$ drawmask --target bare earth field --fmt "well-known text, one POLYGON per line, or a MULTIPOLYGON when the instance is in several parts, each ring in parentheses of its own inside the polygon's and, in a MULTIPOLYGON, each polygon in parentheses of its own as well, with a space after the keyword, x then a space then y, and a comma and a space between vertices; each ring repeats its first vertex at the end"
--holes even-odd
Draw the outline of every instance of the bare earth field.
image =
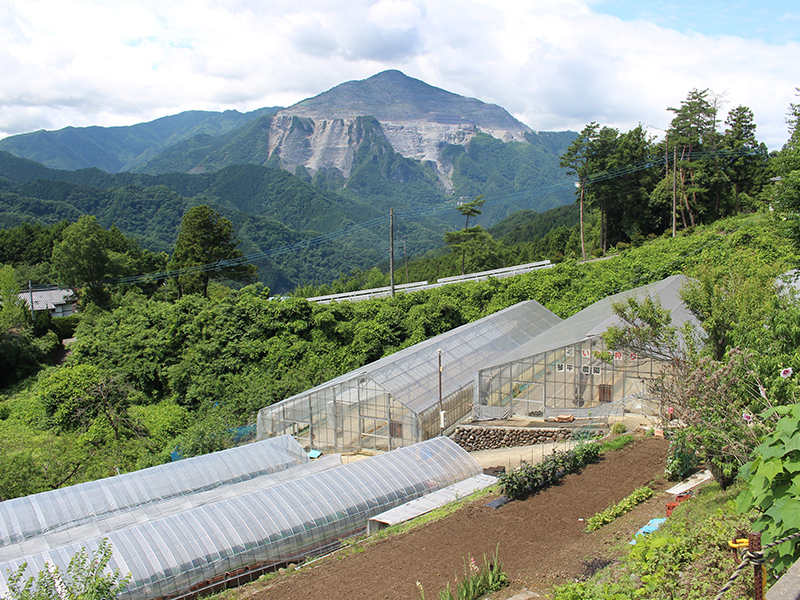
POLYGON ((251 600, 352 600, 357 599, 420 600, 416 581, 422 582, 428 598, 438 598, 438 592, 449 582, 453 584, 455 575, 463 576, 465 560, 469 554, 481 564, 484 554, 489 558, 498 546, 500 560, 511 581, 510 587, 491 595, 492 600, 503 600, 523 590, 545 595, 556 585, 579 577, 586 572, 586 562, 597 558, 612 559, 634 532, 651 518, 665 515, 665 504, 671 498, 662 492, 669 487, 663 476, 668 443, 664 439, 646 438, 618 451, 607 453, 598 464, 587 466, 582 473, 567 476, 562 483, 524 501, 512 502, 497 510, 485 506, 492 497, 481 499, 447 517, 405 534, 365 543, 364 552, 345 551, 322 559, 296 572, 279 575, 265 582, 258 582, 240 590, 239 598, 251 600), (650 485, 656 492, 655 497, 615 522, 589 535, 582 531, 585 520, 624 498, 640 485, 650 485))

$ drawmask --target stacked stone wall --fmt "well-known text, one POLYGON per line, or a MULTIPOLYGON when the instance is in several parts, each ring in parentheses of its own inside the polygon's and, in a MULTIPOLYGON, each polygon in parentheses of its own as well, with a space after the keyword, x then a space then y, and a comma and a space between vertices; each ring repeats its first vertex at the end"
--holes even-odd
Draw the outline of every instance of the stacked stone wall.
POLYGON ((467 451, 474 451, 548 443, 560 442, 570 439, 572 434, 571 429, 563 428, 532 428, 460 426, 449 437, 467 451))

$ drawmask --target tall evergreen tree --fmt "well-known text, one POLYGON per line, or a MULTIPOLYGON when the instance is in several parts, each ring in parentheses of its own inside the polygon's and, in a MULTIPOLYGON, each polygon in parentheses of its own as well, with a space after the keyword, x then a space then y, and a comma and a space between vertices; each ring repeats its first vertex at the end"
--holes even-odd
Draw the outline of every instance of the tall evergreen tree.
POLYGON ((192 208, 184 215, 178 235, 173 256, 167 267, 169 271, 179 271, 176 278, 179 297, 186 294, 199 293, 207 298, 209 281, 214 280, 231 280, 245 282, 255 281, 256 266, 239 261, 243 255, 236 247, 239 243, 234 234, 231 222, 206 205, 201 205, 192 208))

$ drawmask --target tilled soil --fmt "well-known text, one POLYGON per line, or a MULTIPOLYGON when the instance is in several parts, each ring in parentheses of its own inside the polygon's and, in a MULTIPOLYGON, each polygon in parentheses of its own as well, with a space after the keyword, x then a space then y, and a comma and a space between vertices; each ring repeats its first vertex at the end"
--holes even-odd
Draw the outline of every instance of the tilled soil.
POLYGON ((592 563, 613 558, 622 543, 651 518, 664 515, 667 496, 660 492, 668 487, 663 477, 667 444, 662 438, 641 439, 622 450, 606 453, 599 463, 587 466, 581 473, 566 476, 561 483, 523 501, 512 502, 496 510, 485 506, 491 498, 483 498, 449 516, 407 533, 364 544, 367 548, 362 552, 350 550, 333 555, 297 571, 247 586, 240 597, 256 600, 346 600, 361 599, 420 600, 417 582, 422 584, 428 598, 437 598, 439 590, 463 575, 468 555, 482 564, 483 556, 491 557, 497 547, 501 563, 511 582, 510 587, 493 595, 492 599, 501 600, 525 589, 545 596, 556 585, 581 577, 592 563), (622 499, 641 485, 649 485, 657 492, 654 498, 612 524, 592 534, 584 533, 585 520, 622 499))

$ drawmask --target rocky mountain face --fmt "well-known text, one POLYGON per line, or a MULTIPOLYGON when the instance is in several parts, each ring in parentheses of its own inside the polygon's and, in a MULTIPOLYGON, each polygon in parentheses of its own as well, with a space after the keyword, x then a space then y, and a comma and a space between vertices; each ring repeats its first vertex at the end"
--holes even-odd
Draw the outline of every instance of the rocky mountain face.
POLYGON ((324 93, 282 110, 268 119, 268 157, 276 157, 280 166, 292 172, 302 165, 311 175, 336 168, 345 179, 349 178, 355 157, 364 138, 360 118, 370 116, 377 120, 381 134, 397 153, 404 157, 433 166, 444 192, 452 191, 452 163, 443 156, 443 150, 450 145, 466 146, 475 135, 483 133, 506 142, 513 141, 524 142, 532 130, 498 106, 454 94, 409 77, 398 71, 385 71, 365 80, 346 82, 324 93))

